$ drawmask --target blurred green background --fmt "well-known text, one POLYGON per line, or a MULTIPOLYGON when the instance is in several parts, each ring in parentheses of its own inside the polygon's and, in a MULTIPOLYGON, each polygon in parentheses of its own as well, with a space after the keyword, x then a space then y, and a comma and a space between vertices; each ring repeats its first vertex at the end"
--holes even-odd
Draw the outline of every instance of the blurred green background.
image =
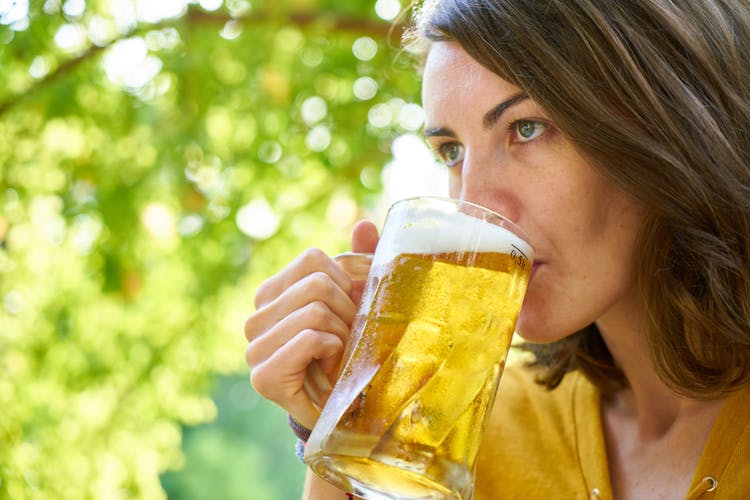
POLYGON ((413 158, 421 120, 415 64, 400 48, 399 14, 407 2, 395 0, 0 0, 0 445, 0 499, 146 498, 283 500, 299 498, 303 468, 295 460, 284 413, 252 392, 244 359, 243 319, 252 311, 253 289, 307 246, 318 246, 331 253, 346 250, 353 221, 377 215, 387 197, 405 194, 387 172, 399 140, 407 163, 413 158))

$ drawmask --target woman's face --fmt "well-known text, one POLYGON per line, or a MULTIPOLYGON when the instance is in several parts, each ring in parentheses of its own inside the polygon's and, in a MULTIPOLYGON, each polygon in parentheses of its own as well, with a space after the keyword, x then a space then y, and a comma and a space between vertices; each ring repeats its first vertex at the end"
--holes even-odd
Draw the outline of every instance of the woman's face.
MULTIPOLYGON (((450 170, 450 195, 474 202, 502 213, 525 230, 535 251, 535 261, 527 294, 517 329, 524 338, 533 342, 555 341, 597 321, 601 329, 620 321, 638 321, 632 314, 639 303, 634 286, 633 251, 636 234, 643 218, 642 207, 588 164, 550 120, 543 109, 513 85, 483 67, 453 42, 434 42, 428 55, 423 80, 423 103, 426 115, 425 134, 428 141, 450 170)), ((593 123, 591 133, 597 133, 593 123)))

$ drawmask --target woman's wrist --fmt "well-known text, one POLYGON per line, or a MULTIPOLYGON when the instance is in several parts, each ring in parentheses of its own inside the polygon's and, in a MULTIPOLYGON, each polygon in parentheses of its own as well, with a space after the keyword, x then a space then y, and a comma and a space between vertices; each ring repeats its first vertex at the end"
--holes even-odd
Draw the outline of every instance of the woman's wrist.
POLYGON ((319 477, 312 470, 308 468, 305 483, 303 495, 303 500, 346 500, 359 498, 343 491, 319 477))
POLYGON ((311 429, 309 429, 300 423, 290 414, 288 414, 288 423, 291 430, 297 438, 295 445, 295 455, 301 463, 305 463, 304 458, 305 447, 311 433, 311 429))
MULTIPOLYGON (((305 447, 311 433, 311 430, 301 424, 290 414, 288 414, 288 424, 297 438, 295 445, 295 453, 300 462, 305 463, 304 458, 305 447)), ((350 500, 356 498, 350 493, 345 493, 347 499, 350 500)))

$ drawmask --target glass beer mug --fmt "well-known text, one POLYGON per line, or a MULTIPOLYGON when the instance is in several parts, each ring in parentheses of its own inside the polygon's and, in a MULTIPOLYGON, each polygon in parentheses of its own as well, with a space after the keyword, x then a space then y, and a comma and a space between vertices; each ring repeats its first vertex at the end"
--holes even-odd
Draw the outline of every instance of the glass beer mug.
POLYGON ((495 212, 467 202, 442 198, 420 198, 401 200, 390 208, 374 255, 360 305, 343 358, 341 372, 308 441, 304 458, 315 473, 346 491, 368 499, 470 499, 473 493, 475 460, 486 421, 506 359, 531 270, 533 252, 521 229, 495 212))

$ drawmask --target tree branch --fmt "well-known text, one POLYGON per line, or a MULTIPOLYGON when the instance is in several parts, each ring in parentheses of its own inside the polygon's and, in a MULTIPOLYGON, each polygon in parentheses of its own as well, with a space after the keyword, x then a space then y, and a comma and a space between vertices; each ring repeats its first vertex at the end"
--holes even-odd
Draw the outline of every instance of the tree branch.
POLYGON ((0 116, 2 116, 11 109, 39 89, 61 78, 72 71, 81 64, 92 58, 109 46, 97 46, 93 45, 80 55, 63 63, 54 70, 40 79, 20 93, 10 97, 0 103, 0 116))
POLYGON ((123 34, 102 46, 92 45, 81 54, 64 62, 55 69, 19 93, 0 102, 0 117, 44 87, 62 78, 87 61, 92 59, 116 42, 141 33, 162 29, 169 26, 175 26, 183 23, 192 24, 215 24, 220 27, 230 21, 239 22, 243 27, 262 24, 284 24, 297 27, 304 30, 320 26, 332 31, 361 33, 391 43, 399 41, 404 29, 403 25, 367 19, 341 16, 328 12, 292 12, 287 14, 273 15, 266 12, 258 12, 243 18, 234 18, 224 13, 211 13, 191 6, 185 16, 172 20, 150 25, 144 25, 123 34))
POLYGON ((191 9, 186 16, 195 23, 210 23, 224 26, 225 22, 236 21, 245 26, 264 24, 287 24, 302 29, 318 26, 322 26, 333 31, 358 33, 389 42, 399 43, 405 26, 400 23, 392 23, 371 19, 342 16, 330 11, 312 11, 272 14, 266 11, 260 11, 249 16, 240 18, 234 18, 228 15, 212 13, 197 9, 191 9))

